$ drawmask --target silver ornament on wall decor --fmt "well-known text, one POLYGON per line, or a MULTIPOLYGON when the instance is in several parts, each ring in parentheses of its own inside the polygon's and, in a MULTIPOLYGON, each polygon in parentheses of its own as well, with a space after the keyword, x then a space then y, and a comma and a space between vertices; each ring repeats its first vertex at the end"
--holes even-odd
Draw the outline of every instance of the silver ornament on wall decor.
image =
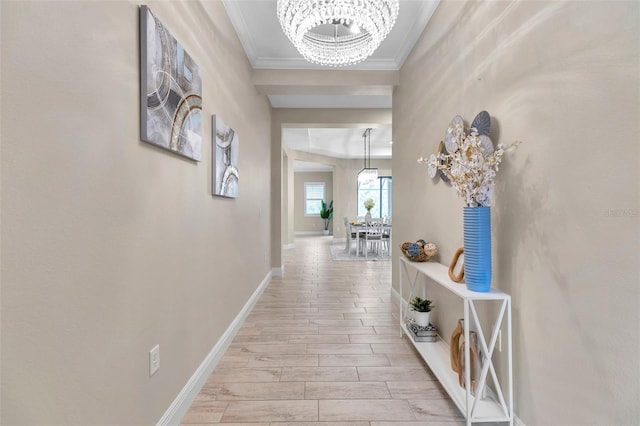
POLYGON ((456 115, 452 120, 447 130, 444 143, 446 148, 448 152, 453 153, 457 151, 464 135, 464 123, 463 119, 460 115, 456 115))
POLYGON ((471 125, 471 128, 475 128, 479 135, 489 135, 491 126, 491 119, 489 113, 486 111, 480 111, 474 119, 471 125))

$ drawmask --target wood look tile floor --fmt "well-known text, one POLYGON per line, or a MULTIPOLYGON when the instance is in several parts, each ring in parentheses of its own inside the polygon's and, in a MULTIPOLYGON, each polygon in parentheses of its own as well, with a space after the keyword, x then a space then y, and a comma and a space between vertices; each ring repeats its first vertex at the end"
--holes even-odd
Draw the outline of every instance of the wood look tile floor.
POLYGON ((272 279, 221 360, 182 420, 183 425, 202 424, 268 426, 300 426, 321 425, 344 426, 430 426, 463 424, 461 415, 407 339, 399 335, 397 305, 390 299, 391 277, 391 261, 332 261, 330 253, 331 237, 306 237, 295 240, 295 248, 284 252, 285 276, 272 279))

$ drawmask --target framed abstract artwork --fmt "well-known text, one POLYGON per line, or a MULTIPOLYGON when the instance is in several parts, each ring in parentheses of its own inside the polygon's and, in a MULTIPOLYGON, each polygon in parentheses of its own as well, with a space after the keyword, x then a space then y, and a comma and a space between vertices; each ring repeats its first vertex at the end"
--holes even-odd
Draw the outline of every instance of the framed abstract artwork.
POLYGON ((202 87, 200 71, 198 65, 150 10, 144 4, 140 9, 140 63, 141 85, 141 140, 194 160, 200 161, 202 156, 202 87))
POLYGON ((213 142, 213 166, 212 181, 213 195, 236 198, 238 194, 239 175, 238 170, 239 140, 238 134, 217 115, 212 115, 213 142))

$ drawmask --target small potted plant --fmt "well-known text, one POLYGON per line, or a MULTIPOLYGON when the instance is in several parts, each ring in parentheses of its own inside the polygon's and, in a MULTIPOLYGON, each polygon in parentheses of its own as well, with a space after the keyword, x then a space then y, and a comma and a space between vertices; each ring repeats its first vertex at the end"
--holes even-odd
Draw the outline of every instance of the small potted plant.
POLYGON ((434 306, 430 300, 423 299, 419 297, 416 297, 410 301, 410 307, 413 312, 413 317, 415 321, 419 326, 426 327, 429 325, 430 314, 431 310, 434 306))
POLYGON ((327 205, 323 199, 321 203, 320 217, 324 220, 324 235, 329 235, 329 222, 333 215, 333 200, 327 205))

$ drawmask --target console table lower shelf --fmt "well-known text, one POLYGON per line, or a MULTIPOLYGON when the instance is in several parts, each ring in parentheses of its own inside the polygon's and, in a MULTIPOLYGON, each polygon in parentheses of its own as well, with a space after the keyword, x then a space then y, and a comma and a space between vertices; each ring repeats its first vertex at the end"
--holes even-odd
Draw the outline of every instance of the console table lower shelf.
MULTIPOLYGON (((489 292, 474 292, 451 280, 446 266, 433 262, 412 262, 400 256, 399 295, 400 326, 402 333, 406 334, 464 417, 467 426, 482 422, 507 422, 512 426, 514 421, 513 408, 512 344, 511 331, 511 297, 507 294, 492 288, 489 292), (476 384, 479 392, 483 392, 483 397, 475 398, 470 389, 460 386, 457 373, 451 369, 450 350, 448 344, 440 338, 437 342, 416 342, 406 328, 407 312, 403 305, 403 282, 407 277, 410 288, 408 300, 412 300, 419 282, 423 287, 423 298, 427 298, 432 286, 438 286, 456 296, 463 302, 464 341, 468 342, 472 328, 477 337, 478 349, 483 355, 483 361, 476 384), (506 329, 506 363, 502 384, 498 377, 493 357, 497 342, 503 325, 506 329), (488 303, 497 308, 497 314, 490 314, 485 320, 492 320, 491 334, 485 334, 476 307, 476 303, 488 303), (489 376, 493 384, 493 388, 488 385, 489 376)), ((470 345, 466 345, 464 352, 464 373, 466 384, 471 382, 470 371, 471 360, 470 345)))
MULTIPOLYGON (((458 376, 450 367, 450 355, 449 346, 441 340, 434 342, 415 342, 403 326, 403 331, 420 354, 445 390, 459 409, 461 413, 465 413, 466 407, 465 402, 466 394, 466 390, 459 385, 458 376)), ((474 422, 489 422, 508 421, 504 414, 500 404, 490 391, 484 399, 478 399, 474 414, 474 422)), ((472 407, 475 402, 475 397, 471 396, 470 403, 472 407)))

